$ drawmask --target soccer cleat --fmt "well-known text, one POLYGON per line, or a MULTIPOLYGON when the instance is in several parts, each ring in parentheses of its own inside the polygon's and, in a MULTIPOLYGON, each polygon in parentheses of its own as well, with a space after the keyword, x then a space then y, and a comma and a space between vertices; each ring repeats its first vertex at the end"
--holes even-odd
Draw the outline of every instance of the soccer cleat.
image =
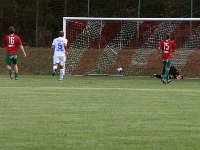
POLYGON ((10 74, 10 79, 13 79, 13 73, 10 74))
POLYGON ((60 78, 59 81, 62 81, 64 79, 60 78))
POLYGON ((156 78, 156 74, 152 74, 154 75, 150 78, 156 78))
POLYGON ((15 78, 15 80, 19 80, 19 78, 15 78))
POLYGON ((170 83, 171 81, 172 80, 168 80, 167 83, 170 83))
POLYGON ((167 81, 163 79, 162 78, 162 82, 163 84, 167 84, 167 81))

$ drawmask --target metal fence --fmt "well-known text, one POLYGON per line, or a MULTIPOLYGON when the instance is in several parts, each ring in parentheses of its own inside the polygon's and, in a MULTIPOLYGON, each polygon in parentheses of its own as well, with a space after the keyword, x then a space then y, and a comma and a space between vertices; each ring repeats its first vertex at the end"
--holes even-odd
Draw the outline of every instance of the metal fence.
MULTIPOLYGON (((192 17, 199 17, 200 5, 200 0, 181 0, 177 1, 171 0, 167 1, 163 0, 155 0, 151 1, 147 0, 86 0, 0 0, 0 38, 3 39, 3 36, 7 33, 7 28, 11 25, 15 27, 17 32, 22 38, 24 44, 33 47, 48 47, 51 43, 52 39, 56 36, 58 31, 62 29, 62 17, 65 16, 71 17, 75 16, 82 17, 142 17, 185 17, 183 16, 192 17)), ((0 43, 2 46, 2 39, 0 43)))

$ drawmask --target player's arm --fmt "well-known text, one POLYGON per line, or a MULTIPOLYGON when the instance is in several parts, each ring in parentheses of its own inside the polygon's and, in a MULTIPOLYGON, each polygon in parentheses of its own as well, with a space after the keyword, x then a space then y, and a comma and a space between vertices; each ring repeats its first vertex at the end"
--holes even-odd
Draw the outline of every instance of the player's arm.
POLYGON ((22 51, 25 58, 26 58, 26 54, 23 46, 20 38, 18 38, 18 41, 19 49, 21 49, 21 51, 22 51))
POLYGON ((157 48, 157 54, 158 58, 161 58, 161 53, 160 55, 162 47, 162 43, 161 42, 157 48))
POLYGON ((53 42, 51 47, 54 51, 55 47, 55 43, 53 42))
POLYGON ((55 38, 52 43, 51 49, 52 48, 54 51, 55 47, 55 43, 56 45, 55 38))
POLYGON ((69 40, 65 39, 64 44, 64 48, 66 55, 68 54, 67 45, 68 41, 69 40))
POLYGON ((176 51, 176 47, 177 47, 175 42, 173 41, 172 45, 173 51, 174 53, 176 51))
POLYGON ((6 37, 5 35, 3 43, 3 47, 6 47, 7 46, 7 42, 6 37))
POLYGON ((26 59, 26 55, 23 45, 20 45, 19 47, 23 53, 23 54, 26 59))
POLYGON ((66 55, 68 54, 67 47, 67 43, 64 43, 64 47, 66 55))

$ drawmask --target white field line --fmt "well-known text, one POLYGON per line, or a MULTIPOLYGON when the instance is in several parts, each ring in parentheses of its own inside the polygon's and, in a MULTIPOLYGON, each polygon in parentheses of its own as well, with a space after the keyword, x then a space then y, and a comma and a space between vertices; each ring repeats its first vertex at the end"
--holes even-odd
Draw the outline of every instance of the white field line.
POLYGON ((0 87, 1 91, 3 89, 22 89, 26 90, 27 89, 36 90, 40 89, 43 90, 48 89, 50 90, 55 89, 60 90, 58 89, 63 90, 116 90, 133 91, 162 91, 167 92, 165 91, 178 92, 200 92, 200 89, 165 89, 167 88, 159 89, 155 88, 157 89, 150 88, 152 89, 146 88, 147 89, 137 88, 131 88, 115 87, 0 87))

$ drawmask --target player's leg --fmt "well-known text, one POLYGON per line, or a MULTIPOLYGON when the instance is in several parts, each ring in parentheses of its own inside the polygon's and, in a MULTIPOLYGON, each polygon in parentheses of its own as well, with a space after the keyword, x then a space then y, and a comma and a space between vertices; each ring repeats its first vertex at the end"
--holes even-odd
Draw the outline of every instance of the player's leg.
POLYGON ((60 79, 58 80, 63 80, 64 72, 65 58, 66 57, 60 57, 60 79))
POLYGON ((65 69, 66 65, 65 67, 66 59, 66 54, 64 58, 64 63, 63 67, 64 71, 64 76, 65 74, 65 69))
POLYGON ((172 64, 172 60, 168 59, 169 60, 164 60, 164 63, 163 61, 165 68, 164 75, 163 79, 164 83, 169 83, 170 82, 169 78, 169 74, 170 68, 172 64))
POLYGON ((12 58, 13 62, 13 66, 15 75, 15 80, 18 80, 19 78, 18 68, 17 61, 18 63, 18 58, 16 54, 14 55, 13 56, 13 60, 12 58))
POLYGON ((158 74, 154 74, 153 77, 156 78, 162 79, 162 75, 158 74))
POLYGON ((64 72, 63 65, 60 65, 60 76, 59 80, 63 80, 64 72))
POLYGON ((13 70, 11 66, 12 59, 11 58, 9 54, 6 54, 6 67, 9 73, 10 77, 10 79, 13 79, 13 70))
POLYGON ((15 64, 13 65, 15 74, 15 80, 18 80, 19 79, 18 66, 19 65, 15 64))
POLYGON ((54 76, 56 73, 58 66, 58 64, 54 64, 53 67, 53 71, 52 75, 54 76))
POLYGON ((164 69, 162 82, 165 84, 167 83, 168 79, 169 70, 167 66, 169 60, 163 60, 164 69))
POLYGON ((52 73, 53 77, 56 73, 58 67, 59 59, 58 57, 53 57, 53 75, 52 73))
POLYGON ((167 61, 165 60, 163 60, 163 75, 162 82, 165 83, 166 82, 165 77, 166 65, 167 61))
POLYGON ((13 79, 13 71, 11 65, 6 65, 6 67, 9 73, 10 77, 10 79, 13 79))

